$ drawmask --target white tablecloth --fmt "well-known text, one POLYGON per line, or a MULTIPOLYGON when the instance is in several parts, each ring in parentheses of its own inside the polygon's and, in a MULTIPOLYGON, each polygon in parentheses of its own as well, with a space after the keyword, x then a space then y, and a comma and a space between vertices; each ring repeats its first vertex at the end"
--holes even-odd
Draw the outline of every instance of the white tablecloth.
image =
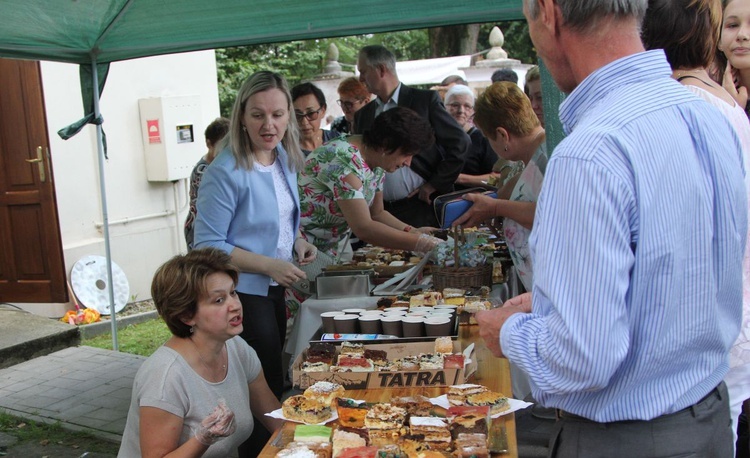
POLYGON ((320 314, 327 311, 335 311, 350 308, 357 308, 372 309, 376 308, 379 297, 369 296, 360 296, 358 297, 332 299, 316 299, 310 298, 301 303, 298 315, 295 319, 289 339, 286 345, 285 352, 291 354, 292 363, 300 353, 307 347, 309 342, 323 323, 320 314))

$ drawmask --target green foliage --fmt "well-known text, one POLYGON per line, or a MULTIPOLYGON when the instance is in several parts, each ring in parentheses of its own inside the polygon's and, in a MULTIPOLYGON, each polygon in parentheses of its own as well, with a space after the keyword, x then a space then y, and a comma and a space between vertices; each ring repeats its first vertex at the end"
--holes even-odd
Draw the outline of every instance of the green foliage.
MULTIPOLYGON (((126 327, 118 332, 118 342, 119 350, 126 353, 134 354, 148 357, 167 340, 171 337, 171 333, 161 318, 151 320, 126 327)), ((111 350, 112 348, 112 335, 108 333, 98 336, 82 340, 82 345, 111 350)))
MULTIPOLYGON (((244 79, 256 71, 267 70, 278 72, 286 78, 290 86, 310 80, 323 71, 327 51, 330 43, 335 43, 339 51, 339 61, 345 71, 354 71, 359 49, 368 44, 381 44, 391 50, 399 61, 425 59, 431 56, 428 29, 417 29, 404 31, 290 42, 217 49, 216 54, 220 104, 222 116, 230 116, 236 94, 244 79)), ((536 54, 528 34, 528 24, 524 21, 508 21, 498 23, 505 37, 504 48, 512 58, 518 59, 525 63, 536 63, 536 54)), ((489 33, 494 23, 482 24, 477 49, 480 51, 489 49, 489 33)))

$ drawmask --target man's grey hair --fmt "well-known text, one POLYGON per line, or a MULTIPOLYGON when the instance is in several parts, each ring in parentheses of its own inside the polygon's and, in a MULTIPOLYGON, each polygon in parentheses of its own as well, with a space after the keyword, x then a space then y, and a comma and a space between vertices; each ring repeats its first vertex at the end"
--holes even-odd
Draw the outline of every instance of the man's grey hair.
POLYGON ((393 53, 383 46, 381 45, 369 45, 364 47, 360 50, 359 55, 362 56, 366 64, 371 67, 376 67, 381 64, 393 74, 396 75, 396 59, 393 53))
POLYGON ((469 96, 471 99, 473 105, 476 97, 474 91, 470 88, 468 86, 462 85, 457 84, 449 88, 445 95, 445 102, 447 105, 454 96, 463 95, 469 96))
MULTIPOLYGON (((618 18, 635 17, 641 24, 648 5, 648 0, 557 0, 556 3, 561 7, 563 23, 574 30, 584 31, 593 26, 599 19, 611 16, 618 18)), ((538 0, 524 0, 529 14, 530 19, 536 19, 539 13, 538 0)))

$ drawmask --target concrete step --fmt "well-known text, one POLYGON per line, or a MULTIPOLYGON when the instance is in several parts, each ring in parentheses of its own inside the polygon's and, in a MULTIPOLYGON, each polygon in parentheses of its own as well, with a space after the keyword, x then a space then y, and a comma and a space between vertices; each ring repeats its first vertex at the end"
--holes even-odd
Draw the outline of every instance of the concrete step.
POLYGON ((52 319, 43 317, 8 306, 0 306, 0 356, 0 369, 4 368, 69 347, 80 345, 80 333, 78 328, 52 319))

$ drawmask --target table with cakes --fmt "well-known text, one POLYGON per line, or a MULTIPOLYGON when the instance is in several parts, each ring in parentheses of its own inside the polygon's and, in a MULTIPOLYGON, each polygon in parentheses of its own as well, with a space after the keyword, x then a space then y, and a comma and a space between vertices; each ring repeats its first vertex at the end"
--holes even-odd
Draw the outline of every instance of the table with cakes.
MULTIPOLYGON (((342 289, 336 284, 326 292, 327 284, 319 283, 318 295, 303 302, 287 347, 292 356, 291 372, 295 394, 284 400, 281 409, 270 414, 286 421, 261 452, 260 457, 404 458, 517 456, 514 411, 530 405, 512 398, 510 370, 507 359, 494 357, 486 347, 472 314, 500 304, 491 287, 503 278, 496 245, 481 238, 478 242, 487 254, 480 266, 457 262, 467 256, 455 250, 444 257, 457 261, 449 267, 438 258, 426 264, 406 253, 395 253, 369 247, 366 258, 356 257, 349 266, 359 274, 372 268, 373 260, 386 266, 385 280, 408 273, 413 281, 384 283, 384 277, 374 280, 369 272, 370 292, 342 289), (382 261, 370 255, 373 251, 384 257, 382 261), (437 281, 433 278, 441 271, 446 275, 437 281), (417 266, 421 272, 411 276, 417 266)), ((362 281, 343 278, 340 284, 353 285, 362 281)), ((337 277, 347 277, 340 265, 335 267, 337 277)), ((473 245, 461 239, 462 247, 473 245)))

